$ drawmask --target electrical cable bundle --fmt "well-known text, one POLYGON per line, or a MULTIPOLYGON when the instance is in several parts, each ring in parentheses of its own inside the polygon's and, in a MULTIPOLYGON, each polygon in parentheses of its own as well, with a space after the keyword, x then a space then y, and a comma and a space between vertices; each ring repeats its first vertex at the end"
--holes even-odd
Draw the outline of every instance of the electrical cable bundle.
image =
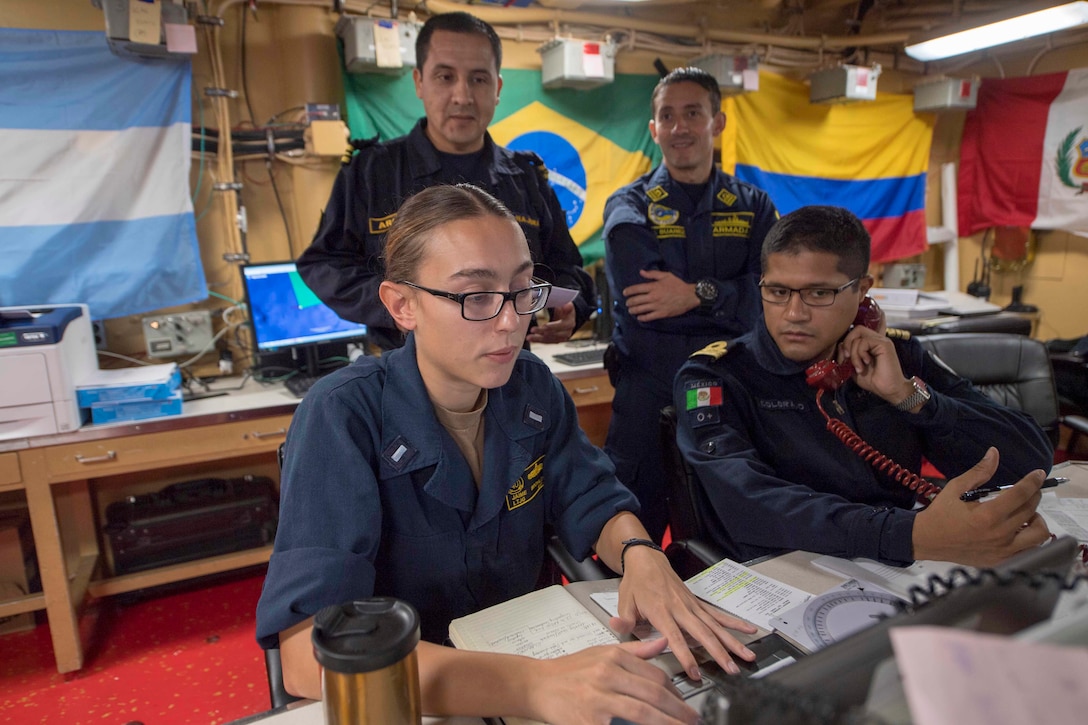
MULTIPOLYGON (((236 129, 231 131, 230 138, 232 155, 237 158, 256 158, 305 149, 304 134, 304 127, 293 125, 252 129, 236 129)), ((216 128, 194 128, 192 136, 192 150, 200 153, 203 144, 203 152, 214 155, 219 153, 220 133, 216 128)))

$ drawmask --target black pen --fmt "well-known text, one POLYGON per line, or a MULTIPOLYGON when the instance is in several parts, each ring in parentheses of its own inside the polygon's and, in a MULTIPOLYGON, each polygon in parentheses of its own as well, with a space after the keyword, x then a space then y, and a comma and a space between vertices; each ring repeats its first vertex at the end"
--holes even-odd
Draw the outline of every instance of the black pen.
MULTIPOLYGON (((970 490, 961 495, 961 500, 966 501, 975 501, 988 495, 994 493, 1010 488, 1016 484, 1008 484, 998 487, 982 488, 978 488, 970 490)), ((1046 479, 1041 488, 1050 488, 1070 481, 1065 477, 1052 477, 1046 479)))

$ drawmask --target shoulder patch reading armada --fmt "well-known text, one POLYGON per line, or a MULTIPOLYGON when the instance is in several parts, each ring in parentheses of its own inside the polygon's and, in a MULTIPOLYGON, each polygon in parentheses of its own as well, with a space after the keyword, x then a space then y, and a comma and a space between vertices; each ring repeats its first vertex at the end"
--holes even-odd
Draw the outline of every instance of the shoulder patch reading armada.
POLYGON ((388 231, 396 217, 397 213, 395 212, 384 217, 376 218, 372 217, 368 219, 370 233, 375 235, 382 234, 388 231))
POLYGON ((889 339, 907 340, 911 339, 911 334, 909 331, 897 328, 889 328, 886 329, 886 337, 891 338, 889 339))
POLYGON ((727 341, 723 340, 711 343, 703 348, 691 354, 689 358, 704 357, 708 357, 713 360, 718 360, 726 354, 727 350, 727 341))

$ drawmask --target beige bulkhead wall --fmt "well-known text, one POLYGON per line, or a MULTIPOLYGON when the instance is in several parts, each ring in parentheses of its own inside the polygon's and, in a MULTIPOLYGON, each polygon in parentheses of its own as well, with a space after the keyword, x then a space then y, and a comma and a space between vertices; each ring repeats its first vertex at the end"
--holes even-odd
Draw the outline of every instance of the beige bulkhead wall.
MULTIPOLYGON (((308 102, 343 103, 343 90, 334 30, 336 15, 329 9, 264 3, 246 21, 246 58, 248 89, 257 125, 265 124, 272 116, 308 102)), ((248 250, 254 262, 295 258, 309 244, 339 166, 339 160, 325 158, 292 163, 277 162, 273 168, 287 218, 286 226, 278 207, 264 159, 237 162, 237 180, 244 184, 241 196, 248 222, 248 250)), ((1024 284, 1024 301, 1040 306, 1041 313, 1036 336, 1042 339, 1079 336, 1088 332, 1084 310, 1088 308, 1088 241, 1061 232, 1041 232, 1035 261, 1021 272, 992 275, 993 302, 1007 304, 1013 285, 1024 284)), ((200 192, 194 203, 203 262, 210 290, 238 300, 242 293, 237 265, 222 258, 235 244, 226 207, 210 188, 218 179, 214 159, 206 158, 200 192)), ((0 26, 77 30, 103 30, 102 13, 87 0, 0 0, 0 26)), ((250 126, 241 73, 240 41, 244 3, 235 3, 224 10, 225 26, 216 33, 226 87, 239 92, 239 98, 225 103, 232 128, 250 126)), ((936 123, 927 192, 927 220, 931 226, 940 226, 940 164, 957 160, 964 112, 941 113, 936 123)), ((213 84, 213 61, 206 35, 198 31, 199 54, 194 58, 194 129, 199 126, 201 113, 205 124, 213 128, 217 121, 209 100, 195 98, 213 84)), ((145 348, 138 315, 106 321, 110 350, 140 356, 145 348)), ((1088 45, 1051 51, 1034 60, 1035 72, 1050 72, 1088 65, 1088 45)), ((1033 57, 1005 57, 960 70, 957 75, 1011 76, 1024 73, 1033 63, 1033 57)), ((539 42, 504 41, 504 67, 540 68, 539 42)), ((653 73, 653 55, 644 51, 620 52, 615 71, 623 73, 653 73)), ((959 240, 960 289, 970 283, 981 236, 959 240)), ((910 261, 922 261, 927 267, 927 289, 940 289, 943 272, 941 247, 934 247, 910 261)), ((886 69, 881 79, 881 91, 909 92, 914 78, 886 69)), ((199 307, 219 312, 230 304, 214 296, 207 301, 162 312, 199 307)), ((215 356, 207 356, 208 364, 195 366, 198 374, 212 374, 216 369, 215 356)), ((201 160, 194 155, 191 178, 193 190, 197 185, 201 160)), ((660 55, 669 68, 681 64, 685 58, 660 55)), ((645 113, 647 99, 632 99, 632 108, 645 113)), ((285 113, 276 120, 290 120, 293 114, 285 113)), ((235 347, 235 359, 242 360, 242 351, 235 347)))

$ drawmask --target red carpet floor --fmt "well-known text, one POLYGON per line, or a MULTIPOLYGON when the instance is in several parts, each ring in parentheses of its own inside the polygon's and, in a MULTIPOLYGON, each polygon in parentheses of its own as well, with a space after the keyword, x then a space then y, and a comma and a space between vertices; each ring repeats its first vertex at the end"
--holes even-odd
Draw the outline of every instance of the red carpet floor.
POLYGON ((263 579, 263 571, 249 572, 242 578, 191 587, 171 594, 155 596, 146 593, 136 600, 117 597, 93 602, 85 608, 80 620, 85 656, 84 669, 63 675, 56 672, 48 625, 41 623, 32 631, 0 636, 0 722, 21 724, 180 725, 187 724, 214 725, 232 721, 270 708, 263 656, 254 639, 254 613, 263 579))

